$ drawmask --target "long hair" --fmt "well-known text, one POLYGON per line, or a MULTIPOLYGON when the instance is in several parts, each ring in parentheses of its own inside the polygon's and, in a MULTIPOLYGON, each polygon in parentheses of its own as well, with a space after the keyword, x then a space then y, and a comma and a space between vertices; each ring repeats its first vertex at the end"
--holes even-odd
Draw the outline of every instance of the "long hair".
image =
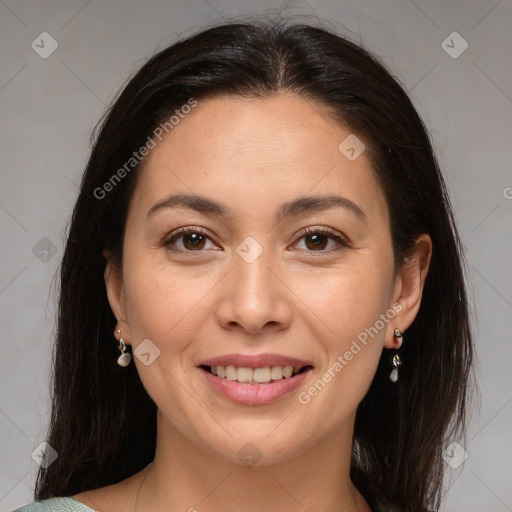
POLYGON ((60 292, 52 371, 52 408, 47 442, 60 454, 47 469, 40 467, 34 497, 38 500, 70 495, 116 483, 140 471, 154 459, 156 440, 156 405, 146 393, 134 365, 122 369, 115 363, 119 353, 113 336, 116 320, 108 303, 103 275, 105 266, 102 250, 107 249, 122 267, 122 246, 128 204, 137 181, 139 162, 117 182, 110 181, 162 122, 168 121, 178 108, 190 101, 222 96, 269 97, 281 91, 289 91, 328 107, 333 117, 362 139, 389 206, 395 264, 398 269, 412 251, 417 235, 428 232, 433 242, 433 252, 419 312, 405 334, 399 382, 389 382, 389 351, 385 348, 372 385, 357 409, 350 477, 370 504, 378 501, 404 511, 438 510, 442 499, 444 464, 441 452, 448 442, 465 433, 472 372, 473 349, 465 284, 465 265, 447 191, 426 129, 404 89, 377 59, 358 45, 319 26, 267 19, 260 21, 239 21, 216 25, 180 41, 156 54, 132 77, 109 108, 91 138, 93 148, 82 179, 79 196, 74 207, 60 270, 60 292))

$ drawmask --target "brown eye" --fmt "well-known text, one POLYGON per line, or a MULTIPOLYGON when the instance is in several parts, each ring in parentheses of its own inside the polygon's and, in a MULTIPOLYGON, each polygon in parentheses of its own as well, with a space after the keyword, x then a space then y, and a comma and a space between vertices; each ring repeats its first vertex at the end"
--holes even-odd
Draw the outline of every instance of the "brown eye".
POLYGON ((183 235, 183 244, 187 250, 202 249, 204 245, 205 241, 203 235, 196 233, 191 233, 189 234, 183 235))
POLYGON ((328 236, 324 234, 315 234, 304 237, 306 241, 306 246, 311 250, 323 250, 327 246, 328 240, 328 236), (307 243, 309 239, 312 243, 307 243))
POLYGON ((171 236, 162 244, 170 250, 176 252, 200 252, 204 249, 207 242, 212 240, 203 231, 202 229, 196 228, 183 228, 171 234, 171 236), (181 247, 180 244, 180 239, 181 241, 181 247))
POLYGON ((336 232, 323 228, 309 228, 298 234, 299 238, 304 241, 305 249, 308 252, 318 252, 329 253, 335 250, 343 248, 348 246, 348 244, 343 237, 336 232), (334 249, 332 245, 328 248, 330 240, 335 242, 334 249))

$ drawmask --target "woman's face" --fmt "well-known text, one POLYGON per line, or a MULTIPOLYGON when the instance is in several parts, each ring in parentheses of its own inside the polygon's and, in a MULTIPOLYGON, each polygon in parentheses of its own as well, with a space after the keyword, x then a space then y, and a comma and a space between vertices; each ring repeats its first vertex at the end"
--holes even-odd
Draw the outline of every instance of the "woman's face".
POLYGON ((129 208, 125 234, 122 276, 110 265, 106 273, 109 298, 125 340, 132 345, 135 364, 147 391, 159 408, 161 420, 199 449, 242 464, 247 457, 270 463, 300 454, 326 439, 352 427, 356 407, 369 389, 384 345, 391 346, 394 327, 401 327, 400 279, 394 272, 388 208, 365 152, 352 137, 340 145, 352 133, 335 122, 322 106, 292 94, 280 94, 268 99, 219 98, 200 101, 147 156, 129 208), (287 376, 287 366, 306 368, 295 376, 287 376), (176 233, 181 228, 191 229, 189 233, 176 233))

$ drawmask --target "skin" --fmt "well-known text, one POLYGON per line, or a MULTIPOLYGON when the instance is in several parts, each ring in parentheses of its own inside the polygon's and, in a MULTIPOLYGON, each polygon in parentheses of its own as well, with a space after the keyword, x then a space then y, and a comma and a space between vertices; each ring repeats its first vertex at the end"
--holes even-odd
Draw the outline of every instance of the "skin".
POLYGON ((179 511, 303 511, 334 510, 370 512, 369 506, 349 479, 355 412, 373 379, 383 348, 394 348, 394 327, 406 331, 417 313, 432 251, 428 235, 418 237, 415 255, 395 274, 387 203, 365 153, 350 162, 337 147, 351 132, 330 117, 322 106, 287 92, 265 99, 221 98, 202 100, 147 156, 128 211, 122 271, 106 256, 105 280, 109 301, 124 340, 134 351, 143 340, 149 339, 160 349, 160 356, 147 366, 133 358, 144 386, 158 407, 157 447, 154 462, 133 477, 113 485, 74 496, 96 510, 179 511), (314 368, 299 391, 307 390, 348 350, 357 336, 397 303, 401 309, 308 404, 299 403, 296 391, 272 404, 252 406, 235 404, 219 396, 206 382, 197 366, 204 360, 224 354, 277 353, 310 361, 314 368), (344 207, 308 212, 275 223, 273 216, 281 204, 305 196, 334 194, 348 198, 365 213, 364 219, 344 207), (230 219, 182 208, 161 209, 147 219, 148 210, 163 198, 175 193, 198 194, 226 205, 234 212, 230 219), (203 227, 209 234, 197 250, 186 235, 173 240, 174 252, 162 243, 179 227, 203 227), (328 236, 317 250, 308 235, 297 236, 303 228, 331 228, 348 242, 344 247, 328 236), (254 238, 264 251, 249 265, 235 250, 248 235, 254 238), (253 467, 244 466, 236 455, 248 441, 257 447, 262 457, 253 467))

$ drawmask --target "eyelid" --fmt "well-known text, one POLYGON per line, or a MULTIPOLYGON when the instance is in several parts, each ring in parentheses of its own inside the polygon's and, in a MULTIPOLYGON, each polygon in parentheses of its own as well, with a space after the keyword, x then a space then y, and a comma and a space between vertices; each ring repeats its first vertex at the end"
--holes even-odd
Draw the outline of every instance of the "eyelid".
POLYGON ((337 231, 332 228, 324 226, 311 226, 304 229, 295 235, 297 239, 297 243, 306 236, 310 234, 318 234, 325 235, 329 237, 335 241, 338 245, 338 247, 333 249, 328 250, 310 251, 305 251, 312 254, 323 255, 330 254, 343 248, 350 247, 350 242, 348 238, 342 233, 337 231))
POLYGON ((298 239, 308 234, 314 233, 325 234, 333 237, 334 238, 338 238, 348 245, 348 241, 347 237, 340 232, 337 231, 332 228, 325 226, 309 226, 311 227, 305 228, 295 235, 298 239))
MULTIPOLYGON (((197 226, 188 226, 179 228, 174 230, 165 237, 162 243, 164 245, 170 244, 171 240, 172 240, 180 235, 183 235, 191 233, 197 233, 202 235, 212 240, 216 244, 218 245, 216 239, 207 229, 197 226)), ((193 251, 186 251, 189 252, 195 252, 193 251)))
MULTIPOLYGON (((309 234, 322 234, 330 237, 337 242, 339 246, 346 247, 350 245, 350 243, 347 238, 341 233, 329 227, 323 226, 312 226, 305 228, 294 235, 294 239, 296 239, 295 245, 297 243, 303 238, 309 234)), ((199 226, 187 226, 176 229, 166 236, 161 244, 165 246, 171 245, 171 241, 180 236, 192 233, 198 233, 208 238, 217 245, 219 245, 214 236, 206 229, 199 226)), ((196 251, 191 251, 175 250, 175 252, 198 253, 206 252, 202 250, 196 251)), ((337 249, 332 249, 328 251, 306 251, 313 253, 315 252, 327 254, 337 249)))

